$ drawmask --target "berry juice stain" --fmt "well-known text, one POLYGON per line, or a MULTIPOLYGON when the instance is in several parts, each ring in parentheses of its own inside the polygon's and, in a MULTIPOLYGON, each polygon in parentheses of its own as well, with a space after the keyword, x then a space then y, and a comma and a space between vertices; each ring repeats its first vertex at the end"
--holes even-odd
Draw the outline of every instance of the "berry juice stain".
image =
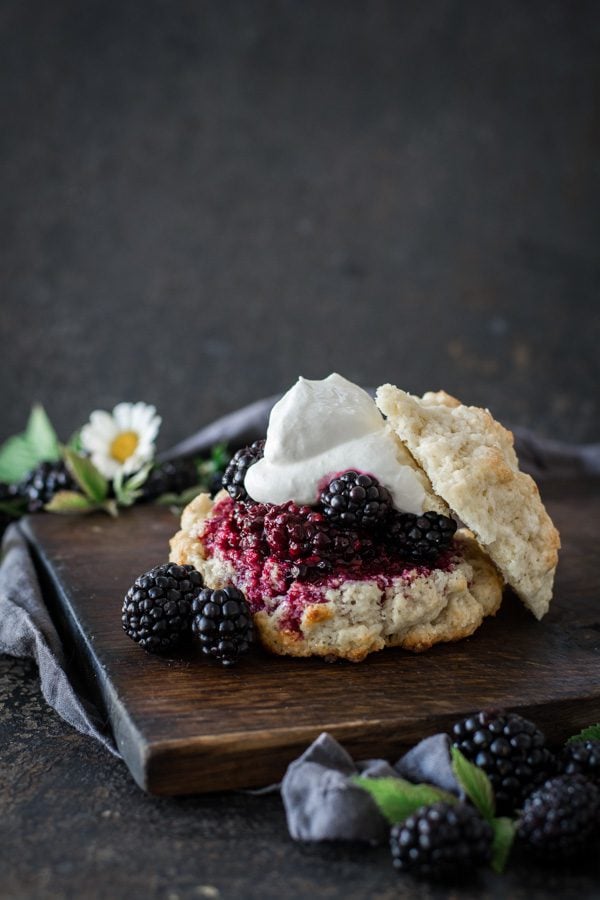
POLYGON ((441 553, 434 564, 415 564, 402 559, 386 539, 386 531, 343 529, 335 527, 315 508, 289 502, 281 505, 237 502, 230 497, 224 497, 215 504, 200 536, 208 552, 213 555, 217 553, 232 564, 238 574, 237 585, 245 594, 252 612, 285 604, 281 629, 301 636, 300 626, 302 615, 307 606, 326 602, 325 591, 329 588, 337 588, 345 581, 374 581, 382 592, 398 578, 411 582, 421 577, 428 577, 434 569, 451 570, 457 562, 456 549, 449 548, 441 553))

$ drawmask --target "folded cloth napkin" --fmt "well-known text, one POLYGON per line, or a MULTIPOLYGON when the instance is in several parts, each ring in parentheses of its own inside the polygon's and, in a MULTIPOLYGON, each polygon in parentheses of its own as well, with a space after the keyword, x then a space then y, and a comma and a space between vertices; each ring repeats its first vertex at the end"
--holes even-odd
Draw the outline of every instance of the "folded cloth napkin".
MULTIPOLYGON (((42 693, 49 704, 73 727, 99 741, 112 753, 119 755, 111 735, 98 712, 81 694, 68 667, 59 637, 46 609, 37 576, 24 538, 16 524, 6 531, 2 548, 3 556, 0 568, 0 653, 34 659, 38 665, 42 693)), ((600 445, 574 446, 539 439, 522 428, 515 431, 517 451, 523 468, 537 478, 588 475, 600 475, 600 445)), ((207 452, 216 443, 225 442, 234 450, 264 435, 275 396, 259 401, 234 412, 212 423, 161 456, 162 460, 207 452)), ((299 767, 291 777, 290 796, 295 796, 293 786, 306 777, 303 773, 321 771, 317 769, 299 767)), ((297 763, 315 765, 314 754, 308 752, 297 763)), ((306 833, 300 819, 294 827, 299 836, 306 833)), ((345 755, 343 775, 353 762, 345 755)), ((336 784, 336 777, 326 775, 326 784, 336 784)), ((420 754, 430 760, 429 752, 420 754)), ((321 760, 324 749, 320 746, 319 752, 321 760)), ((327 826, 322 824, 323 833, 327 833, 327 826)), ((431 771, 427 776, 424 780, 431 780, 431 771)), ((371 772, 370 764, 363 764, 371 772)), ((336 749, 337 759, 342 758, 336 749)))
POLYGON ((322 733, 299 758, 290 764, 281 784, 281 791, 290 835, 295 839, 304 841, 355 840, 377 843, 386 839, 390 828, 370 795, 352 781, 353 777, 359 775, 369 778, 400 777, 415 783, 426 782, 458 795, 462 793, 452 771, 449 736, 445 734, 437 734, 425 739, 414 747, 393 766, 381 759, 373 759, 355 763, 345 749, 329 733, 322 733))

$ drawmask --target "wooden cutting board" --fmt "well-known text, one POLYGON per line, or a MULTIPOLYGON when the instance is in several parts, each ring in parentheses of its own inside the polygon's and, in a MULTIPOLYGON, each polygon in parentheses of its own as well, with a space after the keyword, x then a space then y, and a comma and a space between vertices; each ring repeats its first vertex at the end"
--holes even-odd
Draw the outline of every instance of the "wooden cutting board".
POLYGON ((226 670, 190 653, 182 660, 149 656, 123 634, 120 621, 123 594, 138 574, 168 559, 168 539, 177 528, 177 519, 167 510, 145 506, 130 510, 115 520, 99 513, 84 518, 47 515, 31 516, 22 523, 45 584, 50 606, 80 674, 109 719, 122 755, 139 785, 154 794, 179 794, 264 785, 280 779, 288 763, 325 729, 335 735, 355 757, 381 756, 393 759, 423 736, 448 728, 456 718, 483 707, 506 707, 534 718, 552 739, 561 740, 600 717, 600 485, 599 481, 555 482, 544 485, 544 497, 562 536, 563 544, 552 611, 539 624, 509 592, 497 617, 486 621, 474 637, 455 644, 440 645, 420 656, 401 650, 385 650, 358 664, 271 657, 259 649, 237 666, 226 670))

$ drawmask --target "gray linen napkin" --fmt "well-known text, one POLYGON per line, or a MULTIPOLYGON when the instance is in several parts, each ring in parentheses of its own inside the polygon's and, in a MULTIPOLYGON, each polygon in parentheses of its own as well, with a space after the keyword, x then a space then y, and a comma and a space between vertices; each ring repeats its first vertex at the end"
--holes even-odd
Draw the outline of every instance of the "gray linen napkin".
MULTIPOLYGON (((26 542, 16 524, 5 532, 0 569, 0 653, 34 659, 38 665, 42 693, 49 704, 74 728, 99 741, 113 754, 119 755, 109 731, 98 712, 81 694, 69 671, 59 637, 47 611, 26 542)), ((331 738, 311 746, 291 767, 283 783, 282 791, 292 835, 304 839, 319 839, 368 834, 375 840, 381 824, 373 814, 373 804, 365 802, 356 788, 349 789, 345 783, 357 770, 371 776, 388 772, 390 767, 383 759, 355 765, 345 751, 331 738), (368 824, 362 821, 359 830, 354 824, 362 818, 361 809, 366 809, 368 824), (329 811, 325 809, 333 797, 334 802, 329 811)), ((538 478, 586 475, 600 475, 600 445, 574 446, 538 439, 524 429, 515 429, 516 447, 523 469, 538 478)), ((265 435, 270 408, 279 397, 275 396, 251 404, 212 423, 161 456, 162 460, 207 452, 215 443, 226 442, 233 450, 265 435)), ((412 757, 398 761, 397 770, 410 780, 427 780, 452 790, 448 756, 442 736, 434 736, 429 744, 415 748, 412 757)))
POLYGON ((34 659, 38 666, 41 689, 45 699, 70 725, 102 743, 112 753, 120 757, 109 729, 103 727, 98 711, 79 694, 69 676, 62 644, 45 605, 37 577, 26 542, 17 525, 13 524, 6 531, 2 545, 2 563, 0 567, 0 652, 14 657, 34 659))
POLYGON ((353 776, 360 775, 367 778, 400 777, 415 783, 428 782, 460 796, 462 792, 452 772, 449 737, 445 734, 437 734, 425 739, 414 747, 393 766, 381 759, 372 759, 355 763, 345 749, 328 733, 324 732, 289 766, 281 784, 281 793, 291 838, 304 841, 356 840, 378 843, 386 839, 389 832, 389 826, 370 795, 352 781, 353 776))

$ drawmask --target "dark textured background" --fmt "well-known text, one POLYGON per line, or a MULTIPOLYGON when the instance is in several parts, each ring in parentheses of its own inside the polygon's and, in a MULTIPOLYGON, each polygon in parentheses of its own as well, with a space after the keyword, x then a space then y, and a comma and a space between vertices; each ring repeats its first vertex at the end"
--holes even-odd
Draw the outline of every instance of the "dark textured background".
POLYGON ((597 2, 357 2, 173 2, 4 0, 0 7, 0 53, 2 320, 0 378, 4 391, 0 438, 22 427, 32 399, 43 401, 65 437, 96 407, 109 407, 123 399, 154 401, 164 416, 163 448, 229 409, 289 386, 299 374, 320 378, 333 369, 367 385, 392 380, 412 390, 444 387, 471 402, 487 405, 503 419, 567 439, 598 439, 600 219, 600 13, 597 2))
MULTIPOLYGON (((22 427, 31 401, 41 399, 66 437, 93 409, 131 398, 154 402, 164 416, 163 447, 231 408, 286 388, 299 375, 319 378, 333 369, 368 385, 390 380, 417 391, 440 386, 491 408, 502 418, 564 439, 599 439, 600 315, 600 9, 597 2, 348 2, 195 2, 147 0, 4 0, 0 5, 0 268, 2 413, 0 439, 22 427)), ((303 846, 288 840, 279 798, 229 795, 170 801, 142 796, 123 765, 68 728, 41 702, 32 665, 0 659, 0 898, 166 898, 443 897, 447 892, 396 879, 384 850, 303 846)), ((478 898, 596 897, 598 856, 564 874, 517 862, 503 880, 492 875, 460 896, 478 898)))

